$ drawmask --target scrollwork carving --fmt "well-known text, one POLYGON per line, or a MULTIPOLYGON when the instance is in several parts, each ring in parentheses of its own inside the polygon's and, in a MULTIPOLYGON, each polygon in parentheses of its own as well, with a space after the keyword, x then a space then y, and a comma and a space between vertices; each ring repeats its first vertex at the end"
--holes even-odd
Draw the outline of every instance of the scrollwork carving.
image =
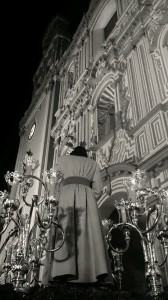
POLYGON ((104 75, 106 71, 108 64, 108 59, 107 55, 102 55, 97 61, 94 66, 92 70, 92 74, 91 74, 93 78, 97 79, 101 79, 104 75))
POLYGON ((159 8, 154 14, 152 17, 152 19, 150 23, 147 28, 147 31, 150 45, 153 45, 154 43, 155 35, 161 23, 163 22, 165 10, 164 8, 162 9, 159 8))

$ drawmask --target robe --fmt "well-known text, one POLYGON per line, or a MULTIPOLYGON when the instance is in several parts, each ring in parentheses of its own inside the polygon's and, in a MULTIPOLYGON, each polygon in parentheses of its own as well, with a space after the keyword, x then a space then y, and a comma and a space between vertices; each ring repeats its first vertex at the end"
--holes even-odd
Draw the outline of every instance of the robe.
MULTIPOLYGON (((92 159, 84 157, 72 155, 66 155, 59 158, 58 160, 56 169, 62 173, 64 179, 74 176, 84 177, 88 179, 92 182, 92 187, 75 183, 62 186, 60 193, 57 217, 58 222, 61 224, 65 232, 65 241, 62 247, 57 251, 51 254, 49 261, 48 259, 46 274, 51 273, 47 275, 44 274, 43 279, 45 283, 48 275, 50 281, 63 278, 72 282, 85 283, 101 281, 105 278, 110 278, 110 271, 108 254, 101 219, 96 201, 100 196, 102 192, 102 182, 99 168, 96 162, 92 159)), ((52 234, 51 241, 52 247, 55 248, 60 244, 60 235, 59 230, 55 230, 52 234)))

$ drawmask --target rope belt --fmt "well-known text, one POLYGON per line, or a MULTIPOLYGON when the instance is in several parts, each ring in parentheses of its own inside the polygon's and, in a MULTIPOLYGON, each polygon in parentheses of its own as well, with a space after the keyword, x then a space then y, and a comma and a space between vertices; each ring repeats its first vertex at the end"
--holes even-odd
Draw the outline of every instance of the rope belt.
POLYGON ((62 182, 62 186, 68 185, 71 184, 80 184, 90 187, 92 187, 92 182, 86 178, 85 177, 75 176, 71 176, 73 177, 68 177, 63 180, 62 182))

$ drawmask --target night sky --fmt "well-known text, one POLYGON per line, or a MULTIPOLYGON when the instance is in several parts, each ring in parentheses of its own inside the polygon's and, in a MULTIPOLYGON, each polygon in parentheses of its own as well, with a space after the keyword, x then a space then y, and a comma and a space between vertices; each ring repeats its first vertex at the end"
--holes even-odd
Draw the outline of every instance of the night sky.
POLYGON ((0 145, 0 190, 6 189, 7 187, 4 177, 7 171, 14 171, 15 164, 19 145, 19 123, 25 112, 28 108, 32 98, 33 82, 33 77, 42 58, 42 40, 45 32, 51 20, 58 14, 64 16, 70 23, 70 34, 74 34, 83 16, 83 14, 87 12, 89 6, 90 0, 78 0, 32 1, 28 1, 6 1, 1 8, 1 94, 1 103, 0 126, 1 140, 0 145))

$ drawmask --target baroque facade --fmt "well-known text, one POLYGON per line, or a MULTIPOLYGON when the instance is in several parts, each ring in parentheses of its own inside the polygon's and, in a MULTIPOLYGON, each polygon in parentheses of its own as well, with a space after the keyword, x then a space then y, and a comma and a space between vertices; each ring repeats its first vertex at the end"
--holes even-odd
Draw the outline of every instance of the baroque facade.
MULTIPOLYGON (((125 196, 126 192, 122 181, 138 168, 148 171, 150 176, 149 183, 151 187, 160 186, 168 189, 168 5, 167 0, 92 0, 87 13, 83 17, 72 40, 65 33, 67 29, 67 23, 58 17, 51 22, 44 38, 43 47, 43 58, 34 77, 34 90, 31 104, 20 124, 21 139, 16 164, 16 169, 20 168, 19 163, 23 159, 25 152, 30 149, 41 164, 35 171, 35 176, 41 176, 44 170, 55 166, 57 160, 60 155, 69 153, 72 143, 75 147, 84 141, 90 157, 97 160, 100 167, 104 186, 102 196, 98 203, 102 218, 109 218, 114 210, 114 200, 125 196), (29 136, 30 128, 35 124, 36 128, 33 136, 29 136)), ((35 184, 29 195, 41 193, 40 186, 35 184)), ((166 285, 168 275, 166 267, 163 271, 166 285)))

